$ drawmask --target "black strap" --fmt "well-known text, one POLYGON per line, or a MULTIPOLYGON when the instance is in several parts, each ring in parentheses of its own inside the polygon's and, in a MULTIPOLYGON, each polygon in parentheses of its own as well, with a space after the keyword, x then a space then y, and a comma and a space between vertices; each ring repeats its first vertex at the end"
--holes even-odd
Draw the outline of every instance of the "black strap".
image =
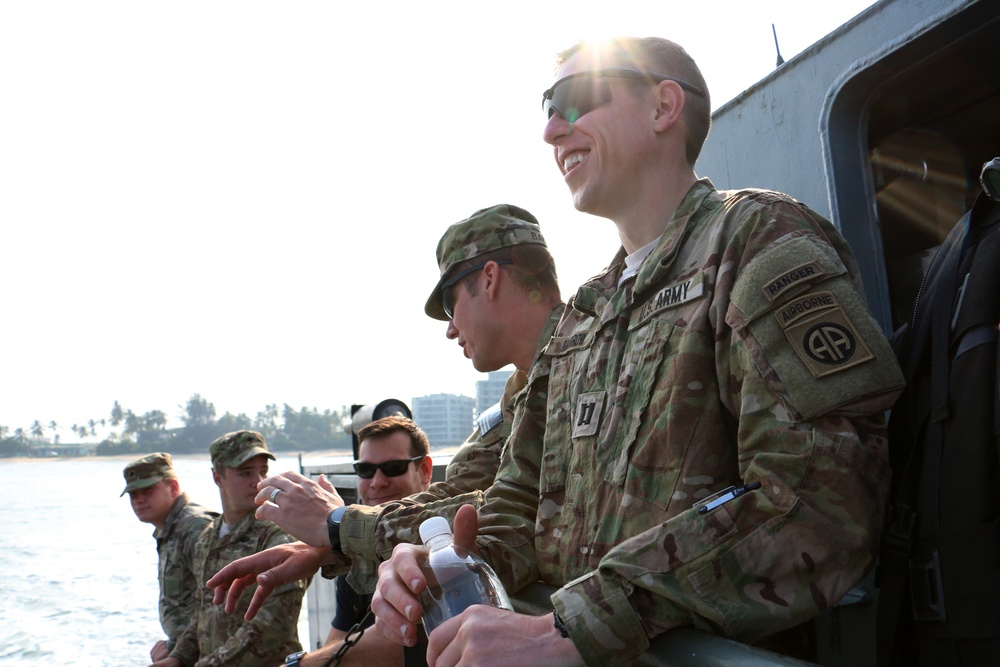
POLYGON ((953 311, 958 299, 959 271, 962 243, 947 253, 941 266, 931 317, 931 391, 930 424, 926 431, 927 435, 921 477, 919 506, 924 533, 940 533, 940 469, 944 446, 943 437, 944 432, 943 425, 951 415, 949 400, 949 379, 951 363, 951 350, 953 311))
POLYGON ((922 537, 915 544, 914 553, 909 562, 912 602, 910 606, 916 621, 913 633, 924 639, 976 639, 1000 637, 1000 556, 1000 520, 989 523, 922 537))

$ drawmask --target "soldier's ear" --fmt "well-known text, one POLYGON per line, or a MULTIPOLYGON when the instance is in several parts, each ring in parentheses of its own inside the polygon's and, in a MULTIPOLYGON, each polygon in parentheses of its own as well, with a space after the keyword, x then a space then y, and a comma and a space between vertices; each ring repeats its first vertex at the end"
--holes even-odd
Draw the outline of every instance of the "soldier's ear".
POLYGON ((485 279, 485 289, 489 298, 493 299, 495 298, 500 276, 501 269, 498 263, 494 261, 489 261, 484 265, 483 272, 485 279))
POLYGON ((672 81, 663 81, 653 89, 656 103, 653 120, 655 130, 659 132, 667 129, 679 121, 686 101, 684 90, 676 83, 672 81))

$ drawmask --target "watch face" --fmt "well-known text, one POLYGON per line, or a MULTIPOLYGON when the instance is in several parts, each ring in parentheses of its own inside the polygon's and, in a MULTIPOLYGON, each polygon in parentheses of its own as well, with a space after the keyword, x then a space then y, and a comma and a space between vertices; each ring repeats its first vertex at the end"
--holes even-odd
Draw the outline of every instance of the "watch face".
POLYGON ((284 664, 287 666, 298 667, 299 663, 301 659, 306 653, 306 651, 301 651, 294 653, 287 656, 284 664))

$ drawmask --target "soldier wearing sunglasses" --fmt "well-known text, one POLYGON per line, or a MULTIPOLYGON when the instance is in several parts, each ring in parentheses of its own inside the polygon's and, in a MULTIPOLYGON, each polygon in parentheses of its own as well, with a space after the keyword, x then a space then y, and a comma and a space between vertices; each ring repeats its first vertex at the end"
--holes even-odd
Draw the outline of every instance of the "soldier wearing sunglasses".
MULTIPOLYGON (((476 605, 438 627, 429 637, 428 662, 441 667, 464 664, 633 665, 667 629, 686 626, 810 658, 811 618, 839 600, 873 565, 889 476, 884 411, 891 406, 903 383, 891 350, 863 301, 858 268, 845 241, 829 221, 787 196, 763 190, 718 191, 693 169, 710 124, 709 90, 696 64, 681 47, 664 39, 625 39, 575 46, 561 55, 554 84, 543 93, 544 137, 578 210, 612 220, 623 245, 605 270, 579 288, 530 374, 523 411, 515 417, 506 460, 477 513, 462 507, 454 521, 455 542, 477 547, 513 594, 535 580, 554 587, 554 614, 539 618, 476 605)), ((417 595, 424 585, 412 545, 399 545, 383 567, 372 605, 378 630, 402 644, 413 645, 421 612, 417 595)))

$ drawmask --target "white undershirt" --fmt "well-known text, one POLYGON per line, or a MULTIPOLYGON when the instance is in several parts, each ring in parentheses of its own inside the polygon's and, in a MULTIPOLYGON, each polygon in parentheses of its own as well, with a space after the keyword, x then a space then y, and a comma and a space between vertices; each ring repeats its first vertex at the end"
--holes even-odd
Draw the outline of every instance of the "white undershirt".
POLYGON ((637 274, 643 262, 649 255, 660 240, 661 236, 657 238, 625 257, 624 261, 626 266, 618 282, 618 287, 637 274))

